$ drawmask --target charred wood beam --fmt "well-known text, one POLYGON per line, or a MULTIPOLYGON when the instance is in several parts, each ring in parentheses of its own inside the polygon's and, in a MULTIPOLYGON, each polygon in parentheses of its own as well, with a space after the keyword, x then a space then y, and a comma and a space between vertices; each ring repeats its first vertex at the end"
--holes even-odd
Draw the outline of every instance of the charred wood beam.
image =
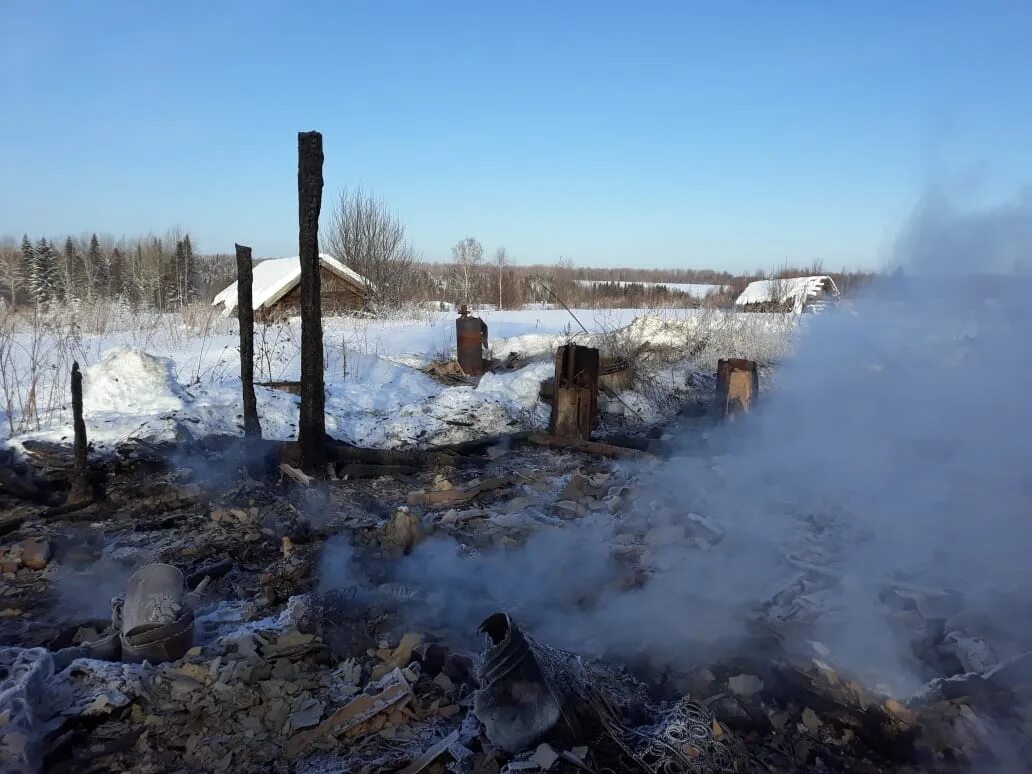
POLYGON ((233 560, 226 558, 201 567, 186 577, 185 584, 188 589, 194 589, 205 577, 215 580, 227 575, 233 568, 236 564, 233 560))
POLYGON ((249 246, 235 244, 237 269, 237 303, 239 326, 240 350, 240 364, 242 388, 244 435, 248 438, 261 438, 261 429, 258 416, 254 388, 254 329, 252 251, 249 246))
MULTIPOLYGON (((51 508, 44 511, 40 514, 43 518, 55 518, 62 517, 85 510, 96 504, 96 499, 92 497, 84 500, 77 500, 73 501, 69 497, 69 501, 62 505, 51 508)), ((94 516, 91 514, 90 519, 94 516)))
POLYGON ((6 535, 19 529, 27 518, 26 516, 2 516, 0 519, 0 536, 6 535))
POLYGON ((428 453, 417 450, 405 451, 388 450, 349 446, 344 444, 334 443, 327 446, 327 453, 334 461, 342 463, 362 463, 372 465, 396 465, 420 468, 435 464, 446 464, 452 460, 448 455, 441 453, 428 453))
POLYGON ((300 282, 302 334, 301 351, 301 397, 298 441, 303 465, 322 468, 325 460, 325 406, 320 274, 318 242, 318 226, 323 186, 323 154, 322 135, 318 132, 300 132, 298 136, 298 179, 300 282))
POLYGON ((18 474, 12 469, 0 466, 0 491, 5 492, 18 499, 36 501, 43 499, 42 493, 32 480, 18 474))
POLYGON ((373 478, 384 476, 411 476, 419 472, 419 467, 404 465, 384 465, 355 463, 340 466, 336 471, 338 477, 347 480, 373 478))
POLYGON ((511 445, 525 442, 533 433, 526 431, 512 433, 494 436, 446 445, 432 447, 437 452, 445 452, 462 455, 478 454, 484 452, 491 447, 511 445))
POLYGON ((88 476, 87 439, 83 411, 82 376, 78 363, 74 362, 72 367, 71 382, 74 440, 74 452, 73 475, 70 490, 67 499, 68 504, 75 504, 87 502, 94 499, 94 492, 88 476))
MULTIPOLYGON (((354 446, 326 437, 324 451, 327 460, 344 465, 392 466, 417 469, 432 467, 455 467, 478 462, 477 456, 493 447, 515 445, 528 442, 535 433, 523 431, 445 445, 435 446, 429 449, 389 450, 354 446)), ((302 451, 299 444, 289 442, 281 445, 279 460, 296 466, 302 459, 302 451)))
POLYGON ((531 443, 552 448, 563 449, 614 458, 622 458, 637 459, 646 458, 646 453, 638 450, 599 442, 587 441, 577 438, 547 435, 540 433, 532 433, 527 440, 531 443))
POLYGON ((614 446, 633 449, 650 454, 663 457, 673 456, 674 448, 672 444, 657 439, 619 434, 615 434, 596 439, 599 442, 614 446))
POLYGON ((408 493, 407 502, 410 505, 438 506, 451 505, 467 502, 485 492, 491 491, 518 484, 518 476, 504 476, 499 478, 486 479, 473 485, 444 490, 420 491, 408 493))
POLYGON ((282 462, 279 467, 280 472, 294 481, 301 486, 306 488, 312 485, 314 478, 308 475, 298 468, 282 462))
MULTIPOLYGON (((325 453, 328 460, 344 464, 362 463, 372 465, 393 465, 418 468, 435 467, 453 467, 461 463, 464 459, 458 456, 436 451, 409 450, 403 451, 376 449, 353 446, 327 438, 325 448, 325 453)), ((301 460, 301 450, 299 444, 293 443, 282 444, 279 461, 297 465, 301 460)))

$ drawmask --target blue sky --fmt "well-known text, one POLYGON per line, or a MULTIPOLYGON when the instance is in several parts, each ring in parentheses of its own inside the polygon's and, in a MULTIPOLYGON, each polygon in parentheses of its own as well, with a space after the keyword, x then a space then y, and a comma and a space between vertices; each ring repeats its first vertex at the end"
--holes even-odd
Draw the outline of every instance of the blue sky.
POLYGON ((877 265, 927 186, 947 183, 975 202, 1005 196, 1032 180, 1032 9, 1028 3, 878 2, 632 3, 456 2, 63 2, 0 0, 0 171, 0 234, 139 233, 178 225, 191 231, 203 252, 230 252, 234 241, 250 243, 258 255, 296 254, 296 131, 322 130, 326 154, 324 220, 340 187, 361 184, 381 195, 407 223, 410 240, 431 260, 447 259, 452 244, 472 234, 490 251, 503 244, 519 262, 551 262, 563 254, 579 265, 706 267, 747 270, 822 259, 827 267, 877 265))

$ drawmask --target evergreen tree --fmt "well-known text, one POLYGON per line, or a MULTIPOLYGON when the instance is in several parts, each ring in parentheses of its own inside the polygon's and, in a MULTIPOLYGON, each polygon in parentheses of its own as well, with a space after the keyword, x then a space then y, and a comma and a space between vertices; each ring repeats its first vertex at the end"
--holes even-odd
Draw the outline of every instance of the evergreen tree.
POLYGON ((184 237, 184 283, 186 299, 188 303, 197 299, 198 279, 195 263, 195 259, 189 234, 184 237))
POLYGON ((72 239, 69 235, 66 239, 62 256, 60 273, 62 296, 68 299, 85 297, 89 295, 86 285, 86 279, 81 255, 72 239))
POLYGON ((127 273, 125 269, 125 261, 121 252, 118 248, 114 248, 110 254, 109 265, 109 281, 108 285, 110 294, 117 296, 122 296, 128 298, 130 295, 126 284, 127 278, 127 273))
POLYGON ((86 258, 86 276, 91 279, 91 285, 96 284, 95 288, 91 287, 91 295, 94 293, 101 296, 106 296, 110 294, 110 266, 100 248, 97 236, 94 232, 91 237, 86 258))
POLYGON ((40 238, 34 251, 33 272, 30 281, 31 296, 36 303, 45 303, 57 299, 58 287, 58 274, 57 257, 52 247, 45 238, 40 238))
POLYGON ((23 237, 21 248, 22 259, 21 274, 21 280, 23 288, 22 295, 23 301, 34 297, 32 286, 32 279, 35 274, 35 251, 26 233, 23 237))

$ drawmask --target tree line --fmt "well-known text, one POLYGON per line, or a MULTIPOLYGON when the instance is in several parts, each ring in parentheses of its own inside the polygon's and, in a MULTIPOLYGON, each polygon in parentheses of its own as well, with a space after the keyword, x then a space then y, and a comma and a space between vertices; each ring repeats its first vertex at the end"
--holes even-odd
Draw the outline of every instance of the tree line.
MULTIPOLYGON (((730 305, 750 280, 812 274, 831 274, 844 295, 865 284, 874 275, 860 272, 826 272, 819 262, 800 268, 782 266, 772 271, 740 275, 709 269, 667 269, 575 267, 572 260, 560 257, 553 265, 517 265, 503 246, 487 257, 481 243, 470 235, 456 242, 449 262, 428 263, 407 239, 404 222, 377 195, 359 188, 342 190, 320 236, 325 249, 368 280, 367 294, 372 308, 387 312, 412 303, 438 302, 518 308, 526 303, 564 303, 571 306, 612 307, 730 305), (701 299, 652 283, 695 283, 721 286, 721 290, 701 299)), ((17 305, 115 300, 164 311, 180 308, 195 301, 207 301, 235 279, 235 259, 229 255, 200 255, 189 233, 175 228, 163 235, 116 239, 96 235, 49 240, 44 237, 0 238, 0 297, 17 305)))
POLYGON ((162 310, 172 310, 209 296, 213 287, 232 280, 228 256, 204 256, 197 253, 189 233, 172 228, 165 236, 125 237, 118 239, 93 233, 88 237, 66 236, 62 239, 32 238, 26 233, 19 242, 10 237, 0 239, 0 297, 17 306, 118 300, 129 304, 162 310))

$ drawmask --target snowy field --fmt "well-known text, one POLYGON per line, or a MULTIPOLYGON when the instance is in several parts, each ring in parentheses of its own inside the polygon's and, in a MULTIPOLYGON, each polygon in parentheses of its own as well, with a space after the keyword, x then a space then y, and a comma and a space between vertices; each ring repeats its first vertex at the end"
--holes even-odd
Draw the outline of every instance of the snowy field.
MULTIPOLYGON (((482 311, 489 328, 492 356, 502 360, 514 352, 520 357, 520 368, 485 375, 475 387, 443 385, 422 371, 431 361, 455 357, 454 315, 422 311, 407 319, 327 318, 324 323, 327 429, 332 436, 357 444, 382 447, 442 444, 495 433, 545 426, 548 408, 537 400, 540 381, 552 374, 554 348, 569 340, 601 347, 603 356, 637 353, 642 367, 636 381, 611 408, 631 421, 654 422, 691 394, 697 375, 714 371, 717 357, 747 356, 770 362, 784 354, 789 344, 793 321, 781 316, 693 310, 573 310, 579 323, 565 310, 482 311)), ((29 437, 68 441, 71 436, 68 382, 72 360, 77 360, 84 371, 84 402, 89 436, 95 444, 110 445, 131 437, 165 438, 184 428, 196 434, 241 432, 239 363, 236 322, 209 309, 180 314, 150 315, 114 310, 104 320, 66 313, 60 320, 24 319, 0 333, 0 362, 4 369, 0 435, 16 442, 29 437)), ((256 382, 299 379, 300 322, 296 317, 288 322, 255 326, 256 382)), ((261 385, 255 388, 264 437, 284 440, 296 437, 298 397, 261 385)))

